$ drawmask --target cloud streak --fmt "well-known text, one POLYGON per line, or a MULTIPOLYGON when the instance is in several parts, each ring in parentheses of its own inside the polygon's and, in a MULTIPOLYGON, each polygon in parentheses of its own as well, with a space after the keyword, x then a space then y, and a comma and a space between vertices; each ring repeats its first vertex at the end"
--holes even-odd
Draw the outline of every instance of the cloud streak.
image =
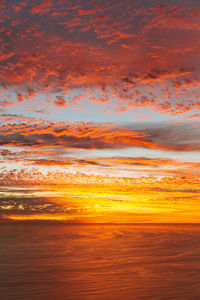
MULTIPOLYGON (((150 149, 155 149, 169 151, 199 151, 200 149, 199 131, 198 127, 187 125, 181 126, 161 124, 157 125, 151 124, 147 127, 141 126, 125 126, 109 123, 104 123, 100 124, 79 122, 75 123, 64 122, 52 123, 54 122, 31 120, 28 119, 24 122, 15 122, 17 123, 6 122, 0 126, 0 146, 26 146, 40 148, 57 148, 62 147, 69 148, 92 149, 105 149, 133 147, 142 147, 150 149)), ((8 121, 12 116, 8 117, 6 115, 2 115, 3 120, 8 121)), ((15 120, 15 115, 12 120, 15 120)))

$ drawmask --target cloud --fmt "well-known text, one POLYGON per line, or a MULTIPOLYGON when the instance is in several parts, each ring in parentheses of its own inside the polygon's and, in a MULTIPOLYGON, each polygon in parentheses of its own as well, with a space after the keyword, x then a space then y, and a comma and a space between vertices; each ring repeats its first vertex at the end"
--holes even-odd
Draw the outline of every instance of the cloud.
POLYGON ((146 220, 146 215, 155 214, 159 211, 160 220, 167 219, 177 212, 187 218, 186 214, 192 212, 194 217, 198 207, 200 165, 198 161, 181 161, 173 159, 163 159, 158 156, 177 157, 179 152, 188 152, 187 156, 191 159, 194 151, 200 151, 199 116, 200 102, 199 97, 200 75, 200 18, 199 5, 193 0, 166 2, 160 0, 150 1, 133 1, 125 0, 107 1, 97 0, 73 1, 53 0, 31 1, 25 0, 21 1, 9 0, 0 3, 0 131, 0 193, 2 197, 0 207, 0 218, 49 218, 81 220, 87 217, 100 220, 110 214, 108 220, 117 219, 123 214, 132 218, 141 213, 142 218, 146 220), (138 113, 139 123, 129 123, 132 111, 138 113), (105 113, 119 115, 110 117, 120 123, 105 123, 105 118, 110 119, 105 113), (148 122, 156 115, 157 121, 162 119, 164 113, 167 122, 148 122), (138 152, 138 157, 123 157, 123 153, 132 153, 138 152), (141 157, 142 153, 153 153, 157 158, 141 157), (39 186, 38 193, 28 190, 34 186, 39 186), (65 120, 81 120, 94 120, 92 121, 69 122, 65 120), (96 115, 99 119, 102 114, 102 123, 96 123, 96 115))
POLYGON ((127 176, 131 177, 136 176, 149 176, 166 177, 164 176, 177 177, 192 178, 199 177, 200 173, 200 163, 191 161, 191 162, 179 160, 165 159, 157 158, 159 159, 141 158, 137 157, 129 158, 120 157, 108 158, 98 158, 94 159, 90 158, 86 159, 86 158, 77 159, 64 156, 59 159, 60 160, 54 158, 55 153, 52 153, 52 156, 46 157, 46 159, 37 159, 33 157, 32 159, 28 159, 23 161, 24 166, 33 166, 56 167, 63 168, 63 171, 68 172, 86 172, 86 170, 91 169, 91 174, 101 174, 105 176, 109 174, 113 176, 124 176, 124 171, 127 176))
POLYGON ((31 13, 35 14, 36 13, 45 13, 49 12, 49 11, 51 8, 52 4, 52 0, 44 0, 42 3, 34 5, 31 10, 31 13))
POLYGON ((66 107, 66 103, 65 99, 61 96, 57 96, 57 100, 54 101, 54 104, 57 105, 55 106, 66 107))
POLYGON ((109 123, 104 123, 100 124, 79 122, 72 123, 66 122, 58 122, 58 123, 41 120, 36 120, 29 118, 23 120, 26 122, 22 122, 23 118, 21 117, 13 116, 13 120, 20 120, 15 123, 8 121, 12 119, 12 116, 3 115, 2 117, 5 123, 0 126, 0 146, 28 146, 38 148, 60 148, 95 149, 111 149, 133 147, 139 147, 169 151, 200 151, 199 128, 191 125, 178 126, 171 124, 161 124, 157 125, 149 123, 149 126, 145 125, 125 126, 109 123))
POLYGON ((11 0, 11 5, 4 3, 1 13, 2 19, 2 25, 0 41, 2 45, 0 55, 1 64, 0 75, 0 84, 15 91, 18 101, 27 101, 26 94, 27 89, 33 89, 36 97, 41 92, 55 93, 54 104, 61 107, 66 107, 64 95, 67 91, 82 89, 97 89, 102 92, 97 98, 94 92, 90 96, 91 101, 106 102, 111 100, 116 102, 116 113, 124 113, 128 107, 148 107, 173 115, 184 113, 200 107, 198 89, 200 77, 200 63, 199 59, 200 43, 200 28, 199 24, 200 14, 195 8, 195 2, 190 1, 188 6, 187 1, 183 4, 165 5, 158 0, 153 3, 142 3, 140 7, 136 2, 122 1, 117 1, 113 4, 107 2, 103 8, 101 2, 88 1, 81 3, 77 0, 72 4, 64 1, 54 2, 47 0, 42 2, 25 1, 17 3, 11 0))
POLYGON ((26 172, 14 170, 0 173, 0 181, 3 185, 0 190, 3 196, 0 206, 1 221, 9 220, 28 220, 32 219, 51 220, 61 220, 78 222, 97 221, 132 222, 136 220, 144 221, 146 218, 150 221, 161 222, 194 221, 198 220, 199 214, 198 208, 199 188, 199 180, 192 178, 165 178, 147 177, 137 178, 117 177, 113 178, 104 176, 90 176, 83 174, 78 174, 74 175, 61 172, 52 172, 40 178, 41 173, 26 172), (38 187, 34 191, 29 188, 30 184, 38 187), (10 178, 10 183, 14 187, 8 188, 8 177, 10 178))

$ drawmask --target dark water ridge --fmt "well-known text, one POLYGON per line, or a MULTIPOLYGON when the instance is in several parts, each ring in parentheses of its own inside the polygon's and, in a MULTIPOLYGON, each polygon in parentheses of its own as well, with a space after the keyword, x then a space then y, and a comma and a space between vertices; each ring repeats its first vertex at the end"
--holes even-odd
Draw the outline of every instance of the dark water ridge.
POLYGON ((122 224, 75 224, 19 224, 0 224, 0 300, 16 299, 25 300, 54 299, 58 300, 69 299, 136 299, 154 300, 175 299, 179 300, 189 299, 193 300, 200 299, 200 226, 193 224, 122 224))

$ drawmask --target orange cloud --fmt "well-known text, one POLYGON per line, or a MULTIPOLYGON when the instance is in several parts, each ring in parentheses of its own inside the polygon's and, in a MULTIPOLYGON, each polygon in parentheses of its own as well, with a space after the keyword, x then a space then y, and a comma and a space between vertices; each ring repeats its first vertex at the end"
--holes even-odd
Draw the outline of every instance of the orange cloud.
POLYGON ((37 4, 32 7, 31 12, 31 13, 35 14, 36 13, 44 13, 48 12, 51 8, 52 4, 52 0, 44 0, 41 4, 37 4))
POLYGON ((0 17, 1 21, 0 36, 0 113, 0 165, 0 183, 2 187, 2 194, 12 198, 4 197, 0 205, 0 214, 9 219, 54 219, 53 214, 58 219, 83 220, 87 216, 91 220, 124 220, 125 216, 130 220, 196 220, 199 216, 199 162, 164 159, 110 157, 97 157, 97 153, 110 153, 130 153, 130 148, 137 147, 140 157, 142 152, 140 148, 153 149, 157 156, 161 150, 173 157, 172 151, 181 152, 200 151, 199 116, 200 103, 199 96, 200 72, 200 15, 194 0, 164 4, 160 0, 139 2, 126 0, 106 1, 94 0, 54 1, 50 0, 18 2, 11 0, 0 3, 0 17), (124 125, 109 123, 96 124, 95 111, 91 118, 95 122, 66 122, 70 112, 75 113, 69 118, 77 120, 84 114, 81 110, 88 106, 84 119, 89 120, 88 112, 98 107, 98 118, 101 113, 120 114, 116 119, 120 121, 123 115, 131 115, 131 111, 141 111, 139 124, 128 124, 124 125), (149 110, 161 119, 163 114, 168 114, 170 123, 147 122, 149 110), (43 118, 50 112, 59 112, 64 121, 56 122, 60 116, 52 114, 46 119, 35 118, 36 113, 43 113, 43 118), (39 190, 39 195, 28 190, 35 185, 45 187, 45 191, 39 190), (30 197, 25 197, 23 190, 24 185, 30 197), (30 117, 16 114, 20 111, 30 117), (180 122, 181 116, 185 123, 180 122), (19 193, 16 188, 21 187, 19 193))
MULTIPOLYGON (((3 146, 29 146, 39 148, 53 147, 60 148, 64 147, 71 148, 94 149, 125 148, 128 147, 142 147, 152 149, 156 149, 168 151, 198 151, 200 148, 199 132, 198 128, 190 125, 181 126, 163 124, 156 127, 153 123, 151 127, 137 127, 133 128, 110 123, 100 124, 78 122, 74 123, 65 122, 55 123, 42 120, 35 120, 28 119, 24 122, 11 123, 7 122, 13 118, 2 115, 3 118, 6 122, 0 126, 0 144, 3 146)), ((15 115, 13 120, 17 120, 15 115)))
MULTIPOLYGON (((135 2, 119 1, 112 5, 108 1, 103 8, 100 2, 89 1, 88 5, 75 1, 73 6, 66 2, 55 2, 47 0, 40 3, 26 2, 19 4, 20 10, 17 8, 18 19, 16 21, 12 6, 2 7, 2 27, 0 59, 3 63, 0 70, 0 82, 4 87, 8 87, 15 91, 17 97, 21 102, 28 88, 34 89, 36 96, 41 90, 56 94, 52 102, 59 104, 58 97, 64 97, 65 91, 92 88, 102 91, 98 98, 93 93, 89 99, 99 102, 105 102, 111 100, 116 102, 115 113, 124 113, 128 107, 145 107, 154 108, 159 111, 175 115, 199 108, 198 88, 199 84, 199 57, 200 45, 199 41, 200 33, 199 23, 200 17, 193 2, 190 2, 190 7, 177 5, 163 5, 157 0, 154 4, 148 3, 139 8, 135 2)), ((63 99, 61 106, 66 107, 63 99)))
POLYGON ((199 180, 186 178, 168 178, 158 179, 154 177, 138 178, 122 178, 118 177, 114 178, 97 176, 89 176, 81 174, 72 175, 61 173, 49 173, 48 176, 43 176, 38 172, 10 172, 0 174, 0 180, 3 180, 5 186, 1 188, 5 196, 2 200, 0 206, 0 212, 3 217, 3 222, 7 219, 16 220, 28 220, 32 219, 51 220, 70 220, 76 222, 86 222, 91 219, 94 222, 144 222, 144 220, 148 222, 197 222, 200 214, 198 200, 200 191, 199 188, 199 180), (8 176, 10 177, 13 184, 12 190, 7 188, 8 176), (32 186, 34 182, 37 184, 37 189, 33 189, 28 185, 32 186), (9 205, 5 195, 9 194, 9 205), (21 197, 16 197, 19 193, 21 197), (13 185, 17 184, 18 188, 13 185))

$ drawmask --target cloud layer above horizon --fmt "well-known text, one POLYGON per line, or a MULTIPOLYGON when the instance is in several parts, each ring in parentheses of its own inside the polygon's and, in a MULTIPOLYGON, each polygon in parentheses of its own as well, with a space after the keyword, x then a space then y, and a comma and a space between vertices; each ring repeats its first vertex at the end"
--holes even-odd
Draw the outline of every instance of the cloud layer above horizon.
MULTIPOLYGON (((4 1, 0 3, 0 124, 0 183, 3 190, 7 187, 12 195, 10 202, 14 203, 18 196, 17 187, 29 188, 43 185, 54 193, 51 186, 56 185, 57 193, 70 180, 75 182, 79 178, 75 193, 78 200, 87 186, 93 191, 92 183, 103 182, 109 178, 114 182, 122 179, 120 192, 110 183, 104 187, 97 188, 99 197, 93 194, 90 199, 96 198, 95 203, 101 212, 98 221, 109 219, 109 215, 104 219, 103 210, 112 212, 112 207, 119 207, 110 218, 115 221, 115 216, 119 215, 124 222, 123 204, 130 209, 128 219, 134 221, 136 211, 141 208, 139 204, 130 205, 137 193, 131 193, 130 181, 140 189, 140 184, 134 182, 138 177, 146 182, 143 199, 148 199, 142 206, 148 208, 148 201, 155 201, 149 212, 155 210, 157 214, 168 213, 167 207, 174 207, 172 221, 176 220, 176 214, 182 206, 184 211, 182 219, 187 221, 187 209, 190 222, 192 217, 185 202, 195 202, 196 212, 199 202, 199 192, 197 188, 200 172, 200 41, 200 5, 195 1, 132 1, 128 0, 106 1, 86 0, 64 1, 60 0, 28 1, 4 1), (152 200, 148 191, 155 192, 160 194, 152 200), (173 191, 174 195, 167 200, 166 191, 173 191), (130 206, 126 206, 125 196, 127 192, 130 206), (172 205, 175 198, 178 202, 177 207, 172 205), (103 189, 105 203, 101 200, 103 189), (164 205, 159 206, 163 197, 164 205), (155 208, 157 199, 159 209, 155 208), (194 196, 187 190, 193 190, 194 196), (130 212, 134 210, 133 219, 130 212)), ((26 199, 15 205, 9 203, 7 190, 2 195, 2 218, 16 214, 16 205, 20 206, 17 215, 39 215, 46 212, 36 208, 25 213, 26 199)), ((66 203, 71 206, 64 192, 62 200, 55 200, 57 209, 45 213, 49 216, 65 219, 66 203)), ((86 209, 90 206, 85 194, 81 201, 77 200, 76 209, 82 217, 90 216, 94 222, 97 213, 86 209)), ((36 196, 45 204, 51 195, 36 196)), ((147 220, 157 220, 154 216, 147 220)), ((165 215, 164 220, 171 219, 165 215)))

